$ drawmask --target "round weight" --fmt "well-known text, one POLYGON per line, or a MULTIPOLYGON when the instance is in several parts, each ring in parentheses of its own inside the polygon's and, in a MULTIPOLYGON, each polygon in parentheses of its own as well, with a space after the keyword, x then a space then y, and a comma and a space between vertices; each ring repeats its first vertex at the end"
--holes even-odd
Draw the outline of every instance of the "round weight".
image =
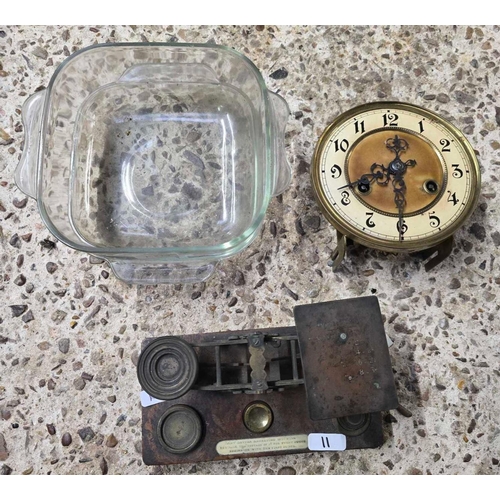
POLYGON ((202 424, 200 416, 192 407, 185 405, 174 405, 167 410, 162 416, 158 422, 157 435, 161 445, 169 452, 175 454, 183 454, 189 452, 197 446, 202 436, 202 424))
POLYGON ((165 400, 172 400, 180 397, 190 390, 198 376, 198 360, 194 350, 186 341, 172 337, 161 337, 148 344, 139 357, 137 371, 139 382, 143 390, 156 399, 165 400))

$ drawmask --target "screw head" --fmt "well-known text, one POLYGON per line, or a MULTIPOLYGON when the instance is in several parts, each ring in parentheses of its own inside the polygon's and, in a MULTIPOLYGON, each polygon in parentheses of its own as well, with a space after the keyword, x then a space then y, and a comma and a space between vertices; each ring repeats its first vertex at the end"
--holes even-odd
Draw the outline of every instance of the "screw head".
POLYGON ((261 338, 256 335, 255 335, 251 337, 250 342, 253 346, 257 347, 261 345, 261 338))

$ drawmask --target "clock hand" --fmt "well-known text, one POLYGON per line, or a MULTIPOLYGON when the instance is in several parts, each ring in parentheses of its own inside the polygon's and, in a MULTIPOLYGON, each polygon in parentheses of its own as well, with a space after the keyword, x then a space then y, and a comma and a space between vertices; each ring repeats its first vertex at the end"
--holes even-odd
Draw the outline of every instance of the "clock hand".
POLYGON ((353 187, 357 186, 361 193, 365 193, 369 191, 369 186, 375 182, 379 185, 387 185, 389 181, 389 173, 387 168, 380 164, 374 163, 370 168, 370 173, 364 174, 357 180, 347 184, 337 189, 339 190, 344 189, 348 187, 353 187))
POLYGON ((403 178, 403 174, 397 174, 393 177, 392 182, 394 193, 394 200, 396 207, 398 210, 398 214, 399 222, 398 220, 399 241, 401 242, 403 239, 403 235, 407 229, 403 219, 404 208, 406 204, 406 200, 405 196, 406 192, 406 186, 405 182, 403 178))
POLYGON ((408 149, 409 145, 407 141, 395 135, 395 137, 386 140, 386 147, 390 150, 395 153, 395 158, 389 163, 388 170, 390 176, 392 173, 392 181, 394 193, 394 200, 398 213, 399 220, 398 223, 399 241, 403 241, 403 235, 407 228, 403 219, 404 208, 406 204, 406 185, 404 181, 404 176, 408 168, 413 168, 417 163, 413 158, 404 162, 399 156, 408 149))
POLYGON ((368 177, 369 174, 364 174, 357 180, 349 183, 343 186, 338 188, 338 190, 341 190, 349 187, 353 187, 361 185, 366 186, 368 187, 374 180, 372 177, 371 181, 368 177))
POLYGON ((416 166, 416 161, 412 159, 408 160, 405 163, 400 157, 401 153, 406 151, 408 149, 409 145, 407 141, 398 137, 396 134, 395 137, 386 140, 386 147, 395 153, 395 158, 389 163, 388 168, 388 172, 394 176, 401 175, 405 175, 407 168, 416 166))
POLYGON ((401 138, 397 135, 395 135, 394 138, 390 138, 385 141, 386 147, 390 150, 394 152, 397 158, 399 158, 401 153, 407 150, 409 146, 408 142, 404 139, 401 138))

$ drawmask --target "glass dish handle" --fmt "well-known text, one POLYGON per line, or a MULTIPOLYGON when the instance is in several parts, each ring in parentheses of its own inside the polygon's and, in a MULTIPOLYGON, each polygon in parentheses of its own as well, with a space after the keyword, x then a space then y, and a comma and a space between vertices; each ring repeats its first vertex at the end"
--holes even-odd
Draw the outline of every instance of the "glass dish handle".
POLYGON ((189 264, 171 264, 152 262, 127 261, 121 260, 119 261, 109 261, 110 266, 117 277, 121 280, 130 284, 149 284, 147 285, 160 284, 199 283, 208 279, 214 272, 217 262, 193 262, 189 264))
POLYGON ((42 90, 29 97, 24 103, 22 107, 22 120, 24 131, 24 146, 21 158, 15 172, 15 180, 16 184, 21 191, 27 195, 36 199, 37 195, 37 170, 39 147, 41 124, 46 90, 42 90))
POLYGON ((290 114, 290 110, 285 100, 277 94, 269 91, 269 97, 273 111, 272 132, 273 139, 272 147, 273 155, 274 177, 275 181, 274 184, 273 195, 276 196, 284 192, 290 184, 291 180, 291 167, 287 159, 285 145, 285 131, 288 120, 290 114))

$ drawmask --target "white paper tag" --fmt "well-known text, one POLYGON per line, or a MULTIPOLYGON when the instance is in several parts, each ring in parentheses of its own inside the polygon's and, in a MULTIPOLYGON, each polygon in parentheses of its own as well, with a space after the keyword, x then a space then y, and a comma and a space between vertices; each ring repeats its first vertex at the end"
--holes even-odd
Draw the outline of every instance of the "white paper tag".
POLYGON ((154 398, 144 391, 141 391, 140 396, 141 403, 142 407, 146 407, 154 405, 163 402, 163 400, 159 400, 155 398, 154 398))
POLYGON ((391 338, 386 334, 386 338, 389 349, 393 344, 393 342, 391 338))
POLYGON ((221 441, 216 446, 216 451, 221 455, 232 455, 252 453, 262 453, 280 451, 307 450, 308 435, 302 435, 276 436, 265 438, 251 438, 221 441))
POLYGON ((308 435, 308 446, 309 450, 314 451, 344 451, 346 448, 346 436, 342 434, 333 434, 313 433, 308 435))

